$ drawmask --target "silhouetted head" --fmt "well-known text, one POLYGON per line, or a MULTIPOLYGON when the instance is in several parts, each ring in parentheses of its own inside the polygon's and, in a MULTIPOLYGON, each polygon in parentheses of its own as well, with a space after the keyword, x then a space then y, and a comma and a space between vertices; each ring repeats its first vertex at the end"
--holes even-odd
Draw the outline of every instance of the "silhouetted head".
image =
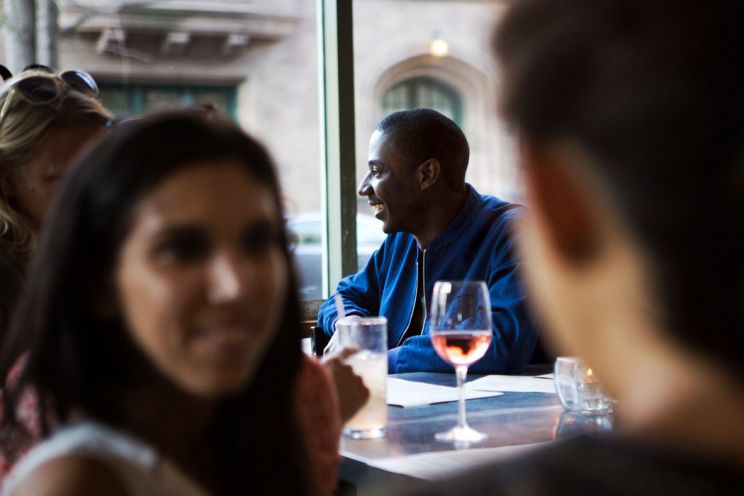
MULTIPOLYGON (((664 328, 669 350, 679 346, 744 378, 741 350, 744 346, 744 124, 744 83, 739 66, 744 54, 744 19, 740 2, 693 2, 629 0, 524 0, 511 5, 495 37, 495 49, 503 69, 502 110, 520 137, 535 221, 527 233, 533 294, 552 322, 553 332, 575 352, 592 350, 594 313, 602 312, 601 298, 626 305, 625 324, 614 322, 633 340, 642 320, 664 328)), ((606 314, 595 319, 611 320, 617 316, 606 314)))

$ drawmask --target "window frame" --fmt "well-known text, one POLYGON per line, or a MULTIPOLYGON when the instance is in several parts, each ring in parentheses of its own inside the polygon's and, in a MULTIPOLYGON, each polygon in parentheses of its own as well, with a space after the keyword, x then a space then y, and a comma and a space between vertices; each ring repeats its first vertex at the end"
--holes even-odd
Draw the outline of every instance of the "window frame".
POLYGON ((318 13, 319 93, 321 141, 321 202, 323 226, 323 275, 322 292, 324 299, 333 293, 337 281, 358 271, 356 221, 357 208, 356 181, 353 35, 353 2, 349 0, 317 0, 318 13))

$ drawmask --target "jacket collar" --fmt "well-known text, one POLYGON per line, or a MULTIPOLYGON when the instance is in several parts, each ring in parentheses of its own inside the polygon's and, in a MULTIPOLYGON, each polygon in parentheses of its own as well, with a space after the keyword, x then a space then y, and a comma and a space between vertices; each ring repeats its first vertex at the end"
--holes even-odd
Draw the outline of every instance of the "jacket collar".
POLYGON ((455 240, 459 238, 460 234, 467 225, 471 218, 471 214, 481 200, 481 196, 471 185, 466 183, 467 193, 466 201, 462 209, 452 222, 446 227, 444 231, 437 236, 427 249, 427 254, 435 251, 455 240))

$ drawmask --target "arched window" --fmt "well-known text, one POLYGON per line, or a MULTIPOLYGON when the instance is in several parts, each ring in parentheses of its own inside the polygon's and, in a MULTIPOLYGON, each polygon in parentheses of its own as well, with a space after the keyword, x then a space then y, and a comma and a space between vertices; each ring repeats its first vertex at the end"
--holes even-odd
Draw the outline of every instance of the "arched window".
POLYGON ((462 128, 462 101, 456 90, 441 80, 429 77, 414 77, 396 84, 385 92, 382 104, 383 115, 400 110, 422 107, 435 109, 450 118, 462 128))

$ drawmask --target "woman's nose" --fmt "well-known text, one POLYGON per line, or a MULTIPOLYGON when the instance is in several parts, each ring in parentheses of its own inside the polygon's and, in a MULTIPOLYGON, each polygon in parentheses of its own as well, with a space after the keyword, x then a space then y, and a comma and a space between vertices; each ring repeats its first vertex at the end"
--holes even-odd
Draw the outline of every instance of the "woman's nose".
POLYGON ((221 254, 214 259, 209 270, 208 295, 209 302, 217 303, 228 302, 236 299, 240 297, 245 289, 244 285, 245 269, 244 264, 239 259, 228 254, 221 254))

